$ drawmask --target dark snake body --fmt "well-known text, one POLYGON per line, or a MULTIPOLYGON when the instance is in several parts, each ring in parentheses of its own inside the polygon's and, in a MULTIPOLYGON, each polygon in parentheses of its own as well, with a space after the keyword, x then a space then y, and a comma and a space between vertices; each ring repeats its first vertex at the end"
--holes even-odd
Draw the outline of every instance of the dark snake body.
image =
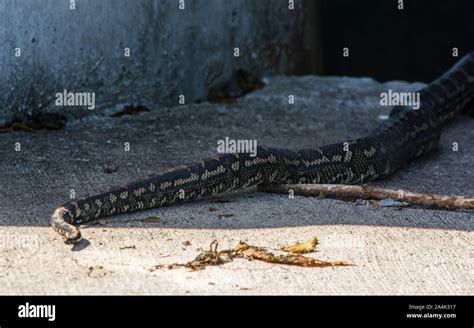
POLYGON ((316 183, 334 183, 354 184, 387 177, 393 173, 408 161, 437 148, 442 125, 457 115, 474 96, 474 53, 471 53, 458 62, 452 69, 420 91, 420 108, 416 110, 409 107, 397 106, 393 108, 388 119, 381 124, 368 136, 361 138, 311 149, 292 150, 258 147, 256 157, 243 153, 222 155, 183 167, 177 167, 148 179, 92 196, 68 202, 57 208, 51 218, 50 223, 55 230, 64 237, 66 243, 75 243, 80 240, 81 234, 75 225, 107 216, 168 205, 225 192, 242 189, 259 184, 316 183))

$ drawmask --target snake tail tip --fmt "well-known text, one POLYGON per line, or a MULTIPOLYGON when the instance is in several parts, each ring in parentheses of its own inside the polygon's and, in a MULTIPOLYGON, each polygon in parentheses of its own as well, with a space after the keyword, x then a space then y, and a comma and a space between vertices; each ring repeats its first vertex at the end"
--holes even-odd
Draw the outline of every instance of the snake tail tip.
POLYGON ((56 209, 51 218, 50 223, 54 230, 60 234, 64 239, 65 244, 77 244, 81 239, 81 234, 78 228, 72 224, 67 221, 67 215, 69 212, 66 208, 62 207, 56 209))

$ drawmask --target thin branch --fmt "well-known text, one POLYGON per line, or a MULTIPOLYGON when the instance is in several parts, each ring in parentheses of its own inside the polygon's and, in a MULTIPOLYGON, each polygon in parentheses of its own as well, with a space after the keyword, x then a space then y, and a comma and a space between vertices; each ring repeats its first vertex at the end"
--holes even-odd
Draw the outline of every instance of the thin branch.
POLYGON ((418 205, 428 206, 451 209, 474 209, 474 197, 454 196, 431 194, 381 188, 376 188, 365 186, 332 184, 316 184, 294 185, 267 185, 258 185, 258 191, 282 194, 287 194, 293 191, 295 195, 318 197, 343 198, 349 198, 370 199, 381 200, 391 198, 396 200, 418 205))

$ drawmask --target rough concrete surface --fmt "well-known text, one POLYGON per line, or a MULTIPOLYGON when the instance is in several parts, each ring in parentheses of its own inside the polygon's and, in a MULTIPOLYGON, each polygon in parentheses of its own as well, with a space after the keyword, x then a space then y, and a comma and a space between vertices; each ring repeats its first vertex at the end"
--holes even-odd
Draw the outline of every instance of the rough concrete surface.
MULTIPOLYGON (((389 111, 378 104, 380 92, 388 90, 413 90, 423 85, 394 82, 381 84, 367 78, 276 77, 263 89, 238 100, 235 104, 194 104, 163 109, 121 118, 91 117, 70 123, 63 131, 31 133, 24 132, 4 134, 0 137, 0 294, 473 294, 473 212, 412 208, 378 208, 362 203, 267 194, 250 191, 224 195, 210 199, 110 218, 82 229, 86 242, 76 249, 66 246, 47 224, 50 215, 55 207, 68 200, 72 190, 80 196, 139 179, 174 165, 186 163, 214 155, 218 139, 231 138, 257 139, 259 144, 292 148, 316 146, 366 134, 378 124, 378 115, 389 111), (239 259, 231 263, 193 273, 185 269, 148 271, 154 265, 190 261, 216 238, 221 248, 234 247, 241 239, 253 245, 275 248, 307 239, 316 235, 320 241, 317 252, 310 255, 323 260, 342 260, 355 262, 353 267, 307 268, 277 265, 239 259), (159 216, 159 222, 146 222, 149 216, 159 216), (288 104, 288 95, 295 95, 295 105, 288 104), (123 151, 125 142, 130 142, 130 152, 123 151), (226 218, 219 218, 219 214, 235 214, 226 218), (18 141, 21 151, 14 151, 18 141)), ((426 192, 470 195, 474 194, 472 120, 464 117, 444 128, 439 151, 408 165, 390 178, 372 185, 426 192), (459 143, 459 152, 452 152, 452 142, 459 143)))

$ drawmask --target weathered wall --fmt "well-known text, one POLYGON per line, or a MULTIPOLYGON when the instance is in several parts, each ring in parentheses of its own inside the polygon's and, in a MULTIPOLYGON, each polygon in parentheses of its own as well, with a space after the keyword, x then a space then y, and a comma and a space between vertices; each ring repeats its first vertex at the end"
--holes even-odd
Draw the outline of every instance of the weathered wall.
MULTIPOLYGON (((304 3, 295 0, 295 10, 289 10, 287 0, 267 0, 263 1, 241 0, 185 0, 185 10, 179 10, 179 0, 75 0, 75 9, 70 9, 71 0, 0 0, 0 126, 8 122, 15 113, 36 110, 59 110, 53 103, 55 93, 63 90, 96 92, 98 108, 93 111, 99 114, 125 104, 143 104, 153 109, 163 105, 177 104, 179 94, 185 95, 187 103, 205 98, 210 87, 229 78, 235 69, 242 68, 259 74, 294 73, 301 67, 301 55, 304 50, 304 3), (234 57, 234 47, 240 47, 240 58, 234 57), (125 47, 130 48, 130 57, 123 56, 125 47), (21 48, 21 57, 15 57, 15 48, 21 48)), ((87 108, 67 108, 66 114, 77 116, 88 114, 87 108)))

